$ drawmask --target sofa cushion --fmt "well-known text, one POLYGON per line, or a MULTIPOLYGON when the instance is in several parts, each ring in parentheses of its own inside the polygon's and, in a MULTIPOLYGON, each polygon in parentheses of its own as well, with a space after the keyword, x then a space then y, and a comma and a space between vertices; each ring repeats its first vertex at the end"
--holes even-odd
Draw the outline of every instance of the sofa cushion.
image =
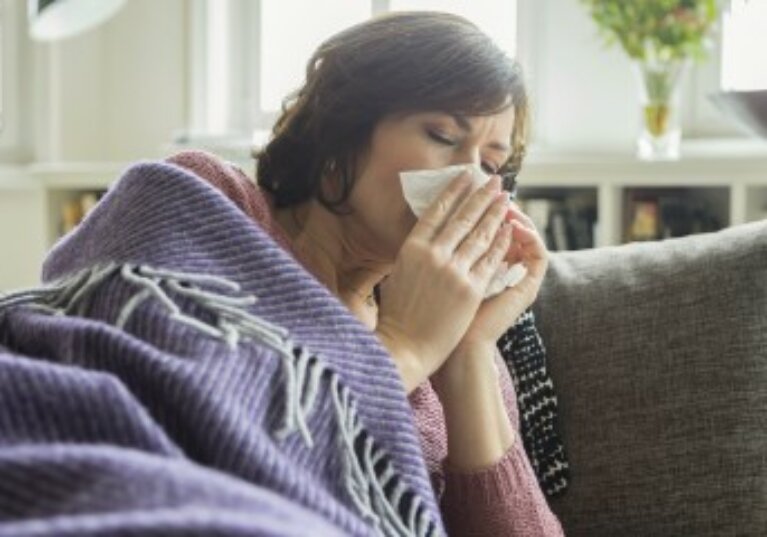
POLYGON ((560 403, 560 426, 571 466, 572 479, 568 492, 551 503, 569 536, 680 536, 767 535, 767 225, 767 221, 740 225, 715 233, 582 251, 552 253, 549 270, 534 309, 560 403))

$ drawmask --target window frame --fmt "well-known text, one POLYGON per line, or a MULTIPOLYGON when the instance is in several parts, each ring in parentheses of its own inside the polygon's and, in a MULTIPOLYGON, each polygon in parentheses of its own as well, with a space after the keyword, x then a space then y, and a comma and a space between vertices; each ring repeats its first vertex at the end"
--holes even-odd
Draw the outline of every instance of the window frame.
POLYGON ((2 86, 0 93, 0 161, 18 162, 23 155, 23 135, 28 131, 23 124, 27 117, 28 98, 24 97, 26 92, 23 87, 26 82, 22 67, 30 62, 22 61, 27 54, 26 35, 23 31, 26 27, 26 13, 23 9, 24 3, 13 0, 0 0, 0 38, 3 42, 0 46, 0 82, 2 86))
POLYGON ((4 88, 5 82, 5 75, 4 71, 6 64, 5 52, 7 48, 6 44, 4 43, 6 31, 5 30, 5 6, 3 2, 0 2, 0 138, 4 130, 4 114, 6 109, 5 104, 5 92, 4 88))
MULTIPOLYGON (((251 21, 251 26, 260 27, 262 0, 190 0, 190 88, 188 130, 180 136, 181 142, 193 139, 204 142, 246 146, 261 143, 266 140, 279 112, 261 110, 260 62, 262 45, 256 32, 243 32, 242 21, 251 21), (230 92, 230 107, 227 120, 228 132, 211 132, 205 119, 208 112, 205 86, 209 70, 206 64, 206 38, 204 25, 206 4, 212 1, 231 3, 230 16, 230 43, 240 43, 231 49, 248 52, 230 57, 228 71, 240 77, 232 81, 232 87, 242 88, 240 96, 230 92)), ((739 140, 747 135, 714 105, 708 95, 721 90, 722 41, 721 30, 713 36, 713 45, 706 62, 692 65, 687 74, 682 113, 682 124, 686 139, 721 140, 739 140)), ((536 72, 545 52, 533 49, 532 37, 546 22, 541 3, 518 1, 516 6, 517 14, 517 58, 524 67, 531 97, 536 101, 537 85, 536 72)), ((371 17, 390 11, 391 0, 368 0, 371 7, 371 17)))
POLYGON ((188 25, 189 73, 189 122, 188 131, 182 135, 191 138, 225 138, 236 139, 248 136, 250 130, 263 128, 275 120, 277 115, 263 112, 260 108, 260 87, 259 82, 261 43, 255 34, 246 32, 240 23, 245 20, 253 21, 254 26, 261 27, 261 2, 244 0, 216 0, 227 4, 226 35, 217 37, 223 39, 228 50, 241 52, 227 56, 226 75, 226 96, 231 104, 228 108, 223 131, 211 124, 208 96, 210 90, 212 63, 211 51, 209 44, 212 39, 209 14, 210 0, 190 0, 188 25))
MULTIPOLYGON (((260 28, 262 17, 262 2, 267 0, 191 0, 189 12, 189 59, 188 64, 190 88, 188 112, 189 120, 187 131, 179 134, 176 142, 205 142, 214 144, 221 143, 235 145, 254 143, 258 145, 267 139, 273 125, 280 113, 261 109, 261 87, 260 78, 262 45, 258 32, 246 32, 242 21, 251 21, 251 26, 260 28), (209 43, 210 34, 208 10, 212 1, 227 3, 228 19, 226 38, 230 50, 238 53, 229 54, 227 72, 235 77, 229 81, 229 103, 225 130, 210 128, 207 84, 210 79, 211 63, 209 43)), ((372 17, 391 11, 391 0, 368 0, 372 17)), ((517 1, 517 10, 522 2, 517 1)))

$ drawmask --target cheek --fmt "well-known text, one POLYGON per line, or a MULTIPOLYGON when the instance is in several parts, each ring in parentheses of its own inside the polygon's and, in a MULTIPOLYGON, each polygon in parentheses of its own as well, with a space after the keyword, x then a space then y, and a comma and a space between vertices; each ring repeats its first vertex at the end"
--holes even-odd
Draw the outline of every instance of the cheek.
POLYGON ((359 180, 352 193, 353 203, 366 214, 365 219, 376 235, 387 242, 391 247, 394 242, 401 243, 410 232, 417 220, 404 199, 399 175, 401 171, 439 168, 450 164, 445 154, 427 140, 417 127, 410 127, 404 130, 381 130, 373 139, 370 149, 361 165, 359 180))
POLYGON ((371 181, 365 184, 365 188, 360 190, 360 201, 370 214, 376 215, 377 224, 381 227, 397 228, 410 227, 414 224, 415 218, 404 197, 399 176, 399 169, 384 170, 371 181))
POLYGON ((395 254, 416 223, 416 217, 409 208, 402 193, 398 168, 380 166, 376 168, 369 167, 352 192, 351 200, 354 210, 358 213, 362 226, 368 230, 369 238, 381 248, 385 249, 387 255, 395 254))

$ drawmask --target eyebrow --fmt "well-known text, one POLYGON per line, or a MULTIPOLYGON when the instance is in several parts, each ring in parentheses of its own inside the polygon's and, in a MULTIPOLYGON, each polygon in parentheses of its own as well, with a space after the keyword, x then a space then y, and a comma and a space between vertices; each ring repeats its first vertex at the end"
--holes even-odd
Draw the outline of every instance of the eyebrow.
MULTIPOLYGON (((460 115, 456 114, 449 114, 460 128, 467 133, 471 133, 472 129, 470 124, 465 116, 460 115)), ((499 142, 495 141, 487 144, 490 148, 503 152, 511 153, 511 148, 509 145, 499 142)))

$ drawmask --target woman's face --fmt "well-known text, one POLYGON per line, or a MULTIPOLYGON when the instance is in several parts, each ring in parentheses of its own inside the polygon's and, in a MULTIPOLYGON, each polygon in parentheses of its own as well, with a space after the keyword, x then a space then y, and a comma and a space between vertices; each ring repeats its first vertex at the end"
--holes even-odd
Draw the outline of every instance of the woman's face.
POLYGON ((354 212, 354 234, 362 233, 355 239, 374 242, 368 244, 378 256, 393 260, 417 220, 403 197, 399 173, 406 170, 433 169, 459 164, 476 163, 489 175, 495 173, 509 158, 511 150, 509 146, 514 122, 514 107, 509 108, 493 116, 464 117, 438 112, 415 113, 389 116, 380 121, 373 131, 370 144, 359 162, 357 179, 348 202, 354 212))

